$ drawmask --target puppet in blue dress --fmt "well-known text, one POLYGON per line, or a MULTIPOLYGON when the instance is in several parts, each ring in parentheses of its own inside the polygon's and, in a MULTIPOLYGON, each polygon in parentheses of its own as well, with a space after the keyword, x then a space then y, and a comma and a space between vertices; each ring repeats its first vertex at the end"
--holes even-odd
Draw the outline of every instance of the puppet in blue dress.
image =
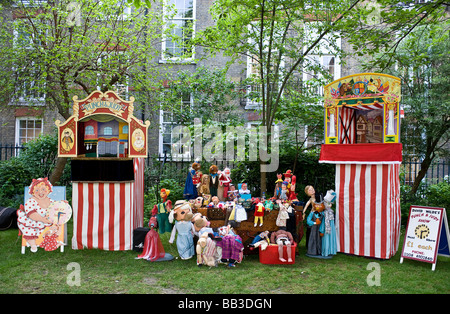
POLYGON ((195 199, 198 197, 197 186, 200 182, 200 176, 198 176, 198 172, 200 169, 200 164, 196 162, 194 162, 190 168, 188 172, 187 177, 185 183, 185 187, 184 189, 183 196, 186 200, 195 199))
POLYGON ((337 251, 337 244, 335 224, 335 220, 334 213, 331 207, 334 202, 336 198, 336 193, 332 190, 328 190, 326 195, 324 199, 325 210, 323 212, 324 216, 324 220, 322 224, 324 225, 324 231, 322 239, 322 256, 327 257, 332 255, 336 255, 337 251))
POLYGON ((185 201, 177 201, 175 205, 173 217, 176 219, 169 241, 171 244, 174 242, 177 231, 178 233, 176 241, 177 248, 180 258, 184 260, 192 258, 195 254, 195 250, 193 238, 193 226, 192 221, 193 214, 189 203, 185 201))

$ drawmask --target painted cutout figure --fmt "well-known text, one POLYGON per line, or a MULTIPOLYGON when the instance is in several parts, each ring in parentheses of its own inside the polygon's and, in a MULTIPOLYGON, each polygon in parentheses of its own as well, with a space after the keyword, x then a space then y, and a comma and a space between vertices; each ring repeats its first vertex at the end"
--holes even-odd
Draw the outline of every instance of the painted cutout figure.
POLYGON ((23 237, 31 247, 31 252, 36 252, 37 250, 36 240, 46 227, 53 225, 53 220, 48 217, 48 208, 52 201, 48 196, 52 191, 52 186, 47 178, 32 179, 33 180, 29 188, 29 192, 32 196, 28 200, 17 212, 18 216, 17 220, 19 229, 22 233, 23 237))

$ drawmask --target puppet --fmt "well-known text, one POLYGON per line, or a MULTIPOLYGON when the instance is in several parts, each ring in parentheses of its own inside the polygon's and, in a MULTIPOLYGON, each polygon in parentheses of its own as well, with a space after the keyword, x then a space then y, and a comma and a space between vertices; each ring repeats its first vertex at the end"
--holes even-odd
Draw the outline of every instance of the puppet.
POLYGON ((196 248, 197 258, 197 266, 206 265, 212 267, 217 267, 219 257, 217 255, 216 242, 209 237, 207 233, 203 233, 199 238, 197 242, 196 248))
POLYGON ((203 197, 210 194, 210 187, 209 189, 210 184, 210 180, 209 175, 203 174, 205 175, 202 175, 200 183, 200 186, 198 190, 198 195, 203 197))
POLYGON ((283 252, 283 246, 287 246, 287 258, 288 256, 287 262, 292 262, 292 253, 291 246, 294 245, 294 241, 292 236, 290 232, 281 229, 279 230, 271 233, 271 243, 279 245, 278 246, 279 260, 282 262, 286 262, 286 259, 284 259, 283 252))
POLYGON ((305 214, 308 207, 310 204, 314 209, 314 205, 316 201, 315 196, 315 191, 313 186, 311 185, 307 185, 305 188, 305 194, 310 197, 310 198, 305 205, 303 209, 303 221, 305 218, 305 214))
POLYGON ((279 206, 279 212, 276 221, 276 225, 281 228, 282 227, 286 228, 286 220, 289 219, 288 208, 289 210, 290 204, 288 203, 282 203, 282 201, 281 200, 277 200, 277 202, 279 206))
POLYGON ((217 246, 222 248, 222 255, 221 262, 227 263, 227 267, 235 267, 237 262, 242 262, 242 252, 244 248, 242 238, 233 231, 233 227, 232 229, 230 223, 229 225, 220 227, 219 229, 219 233, 221 240, 216 243, 217 246))
POLYGON ((195 253, 192 230, 192 222, 191 220, 193 216, 189 202, 181 201, 177 201, 173 209, 174 213, 174 218, 176 219, 169 241, 171 244, 174 242, 177 231, 178 235, 176 241, 177 249, 181 259, 185 260, 193 257, 195 253))
POLYGON ((310 213, 307 218, 307 225, 309 229, 310 227, 309 237, 307 245, 307 256, 312 257, 316 257, 321 256, 322 252, 322 238, 324 231, 324 222, 323 224, 324 216, 323 211, 325 207, 323 203, 315 203, 310 213))
POLYGON ((288 189, 289 183, 287 181, 283 181, 282 183, 281 192, 279 198, 279 199, 283 201, 287 201, 288 199, 288 189))
POLYGON ((211 196, 217 196, 219 182, 218 178, 219 176, 218 174, 219 170, 217 166, 215 165, 211 165, 209 169, 209 174, 210 172, 209 179, 209 187, 211 196))
POLYGON ((48 208, 52 201, 48 196, 52 191, 52 186, 47 177, 46 178, 33 179, 29 189, 29 193, 31 196, 27 201, 24 206, 21 206, 17 213, 18 217, 17 219, 18 227, 24 238, 30 246, 33 253, 37 251, 36 240, 45 228, 53 224, 53 220, 48 217, 48 208))
POLYGON ((218 196, 221 201, 225 201, 227 199, 228 195, 229 186, 231 183, 232 182, 231 177, 231 172, 229 168, 226 168, 220 173, 219 178, 219 186, 222 187, 222 191, 224 192, 220 193, 218 191, 218 196))
POLYGON ((160 192, 161 200, 162 198, 162 203, 157 204, 153 207, 152 211, 152 215, 155 216, 158 222, 159 229, 159 233, 163 234, 163 233, 172 231, 172 225, 169 221, 169 215, 172 208, 172 202, 169 200, 167 200, 168 195, 170 194, 170 190, 163 188, 160 192))
POLYGON ((185 182, 185 186, 183 194, 183 197, 187 200, 193 199, 197 198, 198 195, 197 190, 197 186, 195 186, 199 183, 198 176, 198 172, 200 168, 200 164, 196 162, 194 162, 190 168, 188 172, 187 177, 185 182))
POLYGON ((149 223, 150 230, 147 233, 145 239, 143 251, 140 255, 138 255, 137 259, 144 259, 150 261, 165 261, 172 260, 173 256, 170 254, 165 252, 164 248, 161 241, 158 232, 154 229, 158 229, 158 223, 156 217, 151 217, 149 223))
POLYGON ((324 217, 324 234, 322 238, 322 256, 326 257, 332 255, 336 255, 337 251, 337 245, 336 232, 334 220, 334 213, 332 209, 332 205, 336 198, 336 193, 332 190, 328 190, 326 195, 324 198, 324 202, 325 210, 323 211, 324 217))
POLYGON ((282 182, 283 182, 282 178, 282 174, 277 174, 277 180, 275 182, 276 186, 275 184, 274 197, 275 199, 279 199, 280 195, 281 195, 282 187, 282 182))
POLYGON ((265 250, 270 243, 270 240, 268 236, 269 234, 269 230, 268 232, 267 230, 262 232, 257 235, 249 246, 252 251, 254 248, 261 247, 261 250, 265 250))
POLYGON ((259 226, 262 226, 263 224, 263 220, 265 208, 263 203, 258 199, 260 198, 256 198, 255 203, 256 203, 255 207, 254 216, 254 227, 258 226, 257 225, 258 219, 260 223, 259 226))
POLYGON ((242 195, 246 194, 250 194, 250 190, 248 190, 247 185, 247 183, 243 183, 242 182, 241 187, 239 190, 239 194, 242 195))

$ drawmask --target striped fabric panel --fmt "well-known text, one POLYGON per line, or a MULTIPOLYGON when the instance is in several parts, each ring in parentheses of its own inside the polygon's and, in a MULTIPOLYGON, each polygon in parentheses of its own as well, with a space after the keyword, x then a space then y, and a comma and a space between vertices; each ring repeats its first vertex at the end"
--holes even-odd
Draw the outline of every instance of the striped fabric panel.
POLYGON ((399 164, 372 165, 368 164, 336 164, 336 226, 339 252, 377 258, 387 259, 393 256, 398 250, 400 231, 400 213, 399 170, 399 164))

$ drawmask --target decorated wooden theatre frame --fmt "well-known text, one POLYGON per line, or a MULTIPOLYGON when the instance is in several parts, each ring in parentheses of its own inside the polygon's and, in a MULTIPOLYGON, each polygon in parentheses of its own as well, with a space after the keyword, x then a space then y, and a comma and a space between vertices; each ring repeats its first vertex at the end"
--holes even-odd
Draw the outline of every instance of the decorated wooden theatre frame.
POLYGON ((325 86, 324 91, 324 108, 325 142, 322 146, 319 162, 336 164, 335 186, 336 192, 336 223, 338 252, 376 258, 390 259, 398 250, 400 231, 400 193, 399 170, 402 159, 402 145, 400 141, 400 113, 401 81, 398 77, 377 73, 362 73, 344 77, 325 86))
POLYGON ((94 91, 87 98, 79 100, 77 96, 73 96, 73 114, 64 122, 54 121, 58 128, 58 157, 71 157, 73 225, 72 249, 94 248, 106 250, 132 250, 132 235, 135 228, 143 226, 143 216, 144 160, 147 156, 147 139, 149 120, 144 123, 134 116, 134 97, 130 97, 130 101, 123 100, 113 91, 102 92, 94 91))

